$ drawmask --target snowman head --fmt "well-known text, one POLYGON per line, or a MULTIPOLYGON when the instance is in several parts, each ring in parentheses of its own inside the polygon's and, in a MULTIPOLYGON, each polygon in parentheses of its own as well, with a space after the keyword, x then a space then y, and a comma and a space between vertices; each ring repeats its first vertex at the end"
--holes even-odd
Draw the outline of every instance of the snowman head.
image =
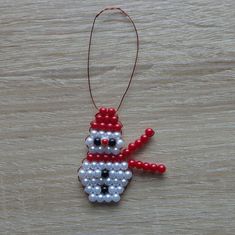
POLYGON ((121 122, 118 119, 118 115, 116 114, 116 110, 112 108, 106 109, 108 108, 100 108, 98 113, 95 116, 95 120, 91 122, 90 135, 87 137, 85 142, 89 150, 89 153, 96 154, 107 154, 118 155, 124 145, 124 141, 122 139, 122 134, 121 130, 122 126, 121 122))

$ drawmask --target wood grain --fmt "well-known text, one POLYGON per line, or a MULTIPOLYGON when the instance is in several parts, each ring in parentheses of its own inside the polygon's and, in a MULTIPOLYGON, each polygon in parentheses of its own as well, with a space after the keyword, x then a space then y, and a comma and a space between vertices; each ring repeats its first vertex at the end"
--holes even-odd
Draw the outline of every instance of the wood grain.
MULTIPOLYGON (((150 144, 134 158, 165 163, 169 169, 165 178, 136 172, 134 178, 118 206, 96 206, 89 204, 76 177, 76 171, 85 155, 86 149, 83 141, 88 132, 88 125, 95 111, 89 98, 86 76, 86 63, 89 32, 93 18, 97 12, 107 5, 117 4, 116 1, 33 0, 12 1, 0 0, 0 212, 0 234, 79 234, 83 235, 160 234, 181 234, 231 235, 235 234, 235 185, 234 181, 235 131, 235 29, 234 0, 164 1, 143 0, 133 1, 118 1, 119 5, 133 17, 140 34, 140 55, 136 74, 127 98, 119 113, 123 123, 125 139, 127 143, 141 134, 148 125, 158 130, 158 134, 150 144)), ((135 53, 135 35, 131 25, 119 13, 104 14, 97 22, 92 49, 92 85, 98 104, 116 105, 127 83, 135 53)))

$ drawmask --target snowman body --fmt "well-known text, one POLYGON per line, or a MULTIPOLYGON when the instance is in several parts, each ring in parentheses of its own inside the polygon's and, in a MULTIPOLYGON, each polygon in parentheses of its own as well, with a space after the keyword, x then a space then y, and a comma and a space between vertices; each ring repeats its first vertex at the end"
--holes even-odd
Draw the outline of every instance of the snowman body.
POLYGON ((88 194, 89 201, 94 202, 108 202, 118 202, 121 196, 132 177, 132 172, 128 168, 128 163, 125 161, 119 161, 118 157, 122 148, 124 144, 121 133, 120 131, 107 131, 92 129, 90 129, 90 135, 87 137, 85 142, 88 148, 88 155, 94 156, 99 156, 97 160, 84 160, 81 167, 78 171, 78 175, 79 179, 84 187, 84 191, 88 194), (101 160, 105 157, 113 160, 101 160))

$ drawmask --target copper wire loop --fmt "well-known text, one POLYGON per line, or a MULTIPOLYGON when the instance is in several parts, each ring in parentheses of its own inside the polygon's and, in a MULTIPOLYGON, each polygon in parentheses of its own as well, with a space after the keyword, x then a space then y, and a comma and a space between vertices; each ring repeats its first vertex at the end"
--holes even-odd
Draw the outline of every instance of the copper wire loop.
POLYGON ((136 67, 138 57, 139 49, 139 38, 137 29, 135 25, 135 24, 131 18, 125 11, 118 7, 107 7, 109 8, 105 8, 98 13, 95 17, 93 21, 92 27, 90 33, 89 43, 88 52, 87 65, 87 69, 88 83, 90 96, 93 104, 98 111, 98 107, 96 104, 95 100, 93 96, 91 87, 90 70, 90 61, 91 45, 92 37, 96 20, 103 12, 108 11, 117 10, 127 17, 130 23, 132 23, 133 26, 136 34, 136 54, 134 63, 130 78, 126 89, 123 95, 117 108, 117 110, 119 110, 127 93, 128 89, 129 90, 133 77, 136 67))

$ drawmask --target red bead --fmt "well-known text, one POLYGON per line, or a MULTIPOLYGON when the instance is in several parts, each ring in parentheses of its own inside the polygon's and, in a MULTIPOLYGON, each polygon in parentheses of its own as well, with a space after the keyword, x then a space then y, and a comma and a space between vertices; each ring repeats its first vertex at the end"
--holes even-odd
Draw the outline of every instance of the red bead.
POLYGON ((136 145, 134 143, 130 143, 128 146, 128 149, 132 152, 136 150, 136 145))
POLYGON ((109 142, 109 140, 107 139, 102 139, 101 141, 102 145, 107 146, 109 142))
POLYGON ((123 156, 127 157, 128 156, 130 155, 130 150, 128 149, 124 149, 122 152, 123 156))
POLYGON ((108 130, 112 131, 113 129, 113 125, 110 123, 108 123, 107 128, 108 130))
POLYGON ((107 114, 106 116, 105 114, 104 121, 106 124, 110 122, 110 118, 107 114))
POLYGON ((147 143, 148 139, 149 139, 147 135, 143 134, 140 139, 142 143, 147 143))
POLYGON ((158 167, 156 163, 155 165, 154 163, 150 165, 151 172, 152 171, 154 172, 158 171, 158 167))
POLYGON ((101 161, 101 155, 97 154, 96 153, 95 160, 97 161, 101 161))
POLYGON ((135 161, 133 160, 129 160, 128 164, 130 168, 136 167, 135 166, 135 161))
POLYGON ((87 160, 90 161, 94 160, 93 159, 93 155, 92 154, 88 154, 87 156, 87 160))
POLYGON ((95 122, 91 122, 91 126, 93 129, 97 129, 99 125, 97 125, 99 124, 95 122))
POLYGON ((141 147, 142 143, 143 142, 139 139, 138 138, 135 142, 136 149, 141 147))
POLYGON ((107 112, 107 109, 105 107, 101 107, 99 110, 99 113, 103 116, 105 116, 107 112))
POLYGON ((148 127, 145 131, 145 133, 147 136, 148 137, 152 137, 155 133, 153 129, 149 128, 148 127))
POLYGON ((158 166, 158 172, 162 174, 166 171, 166 169, 165 165, 161 164, 159 165, 158 166))
POLYGON ((117 116, 113 116, 110 120, 112 124, 115 124, 113 125, 117 124, 118 121, 118 117, 117 116))
POLYGON ((150 170, 150 164, 146 162, 144 163, 143 164, 143 169, 147 171, 150 170))
POLYGON ((96 117, 96 122, 100 123, 103 122, 104 119, 103 118, 101 114, 97 114, 96 117))
POLYGON ((109 156, 105 154, 104 156, 103 154, 103 161, 107 162, 109 160, 109 156))
POLYGON ((109 108, 108 110, 108 114, 110 117, 114 116, 114 115, 116 112, 117 111, 113 108, 109 108))
POLYGON ((143 162, 139 161, 138 160, 135 164, 135 166, 138 170, 139 169, 143 168, 143 162))
POLYGON ((117 162, 116 161, 117 156, 112 155, 111 157, 111 161, 113 162, 117 162))
POLYGON ((106 127, 105 123, 100 123, 99 126, 101 129, 105 130, 105 125, 106 127))
POLYGON ((117 125, 116 123, 114 127, 115 131, 120 131, 121 130, 121 126, 118 122, 117 125))
POLYGON ((119 154, 118 157, 120 160, 121 161, 125 160, 124 159, 124 158, 123 154, 119 154))

